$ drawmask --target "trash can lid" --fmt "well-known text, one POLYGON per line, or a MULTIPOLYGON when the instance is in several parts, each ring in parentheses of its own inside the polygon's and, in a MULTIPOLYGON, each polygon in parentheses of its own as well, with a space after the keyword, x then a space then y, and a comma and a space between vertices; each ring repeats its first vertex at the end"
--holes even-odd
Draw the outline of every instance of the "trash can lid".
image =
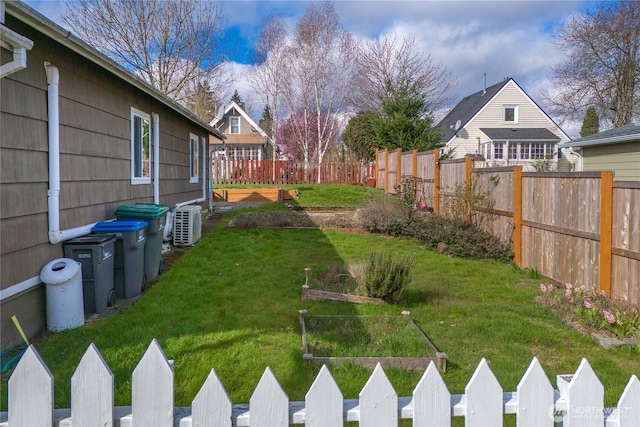
POLYGON ((93 244, 100 245, 108 242, 117 238, 114 234, 95 233, 75 238, 63 242, 63 246, 66 245, 86 245, 93 244))
POLYGON ((111 233, 115 232, 132 231, 137 231, 147 227, 148 223, 144 221, 126 220, 116 220, 114 221, 110 221, 100 222, 95 225, 92 229, 93 232, 106 232, 111 233))
POLYGON ((168 207, 163 205, 153 204, 137 203, 139 204, 127 205, 122 205, 117 208, 115 212, 116 216, 121 217, 148 218, 156 218, 160 217, 168 211, 168 207))
POLYGON ((75 277, 81 270, 80 263, 70 258, 60 258, 49 262, 41 269, 40 279, 46 284, 56 285, 64 283, 75 277))

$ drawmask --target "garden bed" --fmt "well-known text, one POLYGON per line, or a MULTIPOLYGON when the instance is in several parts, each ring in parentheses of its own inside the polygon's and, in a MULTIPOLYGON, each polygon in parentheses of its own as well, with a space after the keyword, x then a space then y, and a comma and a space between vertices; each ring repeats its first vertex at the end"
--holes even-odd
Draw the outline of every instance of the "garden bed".
POLYGON ((374 368, 379 363, 384 367, 399 368, 423 373, 432 361, 440 372, 446 371, 446 354, 438 351, 412 319, 406 316, 308 316, 306 310, 299 310, 303 349, 303 359, 306 364, 341 364, 350 363, 370 369, 374 368))

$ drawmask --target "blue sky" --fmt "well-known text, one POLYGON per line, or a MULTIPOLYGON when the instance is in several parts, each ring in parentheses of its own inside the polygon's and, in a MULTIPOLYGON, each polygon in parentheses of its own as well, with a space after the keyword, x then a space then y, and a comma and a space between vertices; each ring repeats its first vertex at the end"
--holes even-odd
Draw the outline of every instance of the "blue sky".
MULTIPOLYGON (((553 48, 551 36, 571 14, 578 13, 587 3, 578 0, 542 1, 470 1, 445 1, 337 0, 334 4, 344 27, 359 39, 371 39, 387 33, 415 37, 419 49, 447 67, 458 81, 458 85, 450 94, 454 101, 483 88, 483 73, 487 73, 487 85, 494 84, 506 76, 513 77, 534 100, 540 104, 539 90, 547 85, 550 69, 562 59, 562 53, 553 48)), ((252 58, 253 44, 258 36, 261 24, 272 14, 281 16, 291 28, 308 5, 308 1, 266 1, 228 0, 221 3, 228 27, 228 34, 234 42, 235 52, 230 68, 235 76, 232 90, 237 89, 249 106, 252 116, 260 115, 262 107, 252 94, 244 76, 252 58)), ((56 0, 28 0, 27 4, 62 25, 60 18, 66 3, 56 0)), ((575 134, 575 124, 562 124, 568 133, 575 134)))

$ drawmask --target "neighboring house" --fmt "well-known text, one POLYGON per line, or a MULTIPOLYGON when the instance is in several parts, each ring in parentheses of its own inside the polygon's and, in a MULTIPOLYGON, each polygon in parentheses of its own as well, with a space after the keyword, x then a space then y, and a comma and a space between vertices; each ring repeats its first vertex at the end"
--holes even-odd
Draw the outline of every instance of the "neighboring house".
POLYGON ((42 267, 52 260, 63 257, 63 241, 89 233, 96 222, 114 218, 114 211, 119 205, 140 202, 157 203, 169 206, 206 202, 208 186, 208 142, 210 138, 223 139, 222 134, 127 70, 117 64, 59 26, 21 2, 4 2, 0 3, 1 68, 0 95, 0 162, 0 267, 1 335, 3 347, 22 342, 10 318, 16 315, 28 337, 36 335, 46 324, 45 288, 39 277, 42 267))
POLYGON ((224 110, 224 114, 211 121, 210 125, 222 132, 226 137, 224 143, 219 140, 211 141, 210 146, 212 157, 235 160, 265 160, 274 158, 275 146, 272 140, 246 113, 243 109, 234 102, 231 102, 229 106, 224 110))
POLYGON ((605 131, 567 143, 565 147, 577 153, 579 158, 576 170, 581 171, 613 171, 616 180, 640 180, 640 122, 627 125, 605 131))
POLYGON ((485 160, 485 166, 522 165, 525 170, 533 170, 533 164, 545 161, 553 170, 558 169, 570 170, 571 166, 563 155, 558 155, 560 147, 571 139, 565 133, 532 99, 511 77, 463 98, 436 127, 441 133, 441 153, 453 152, 453 158, 462 158, 468 155, 481 155, 485 160))

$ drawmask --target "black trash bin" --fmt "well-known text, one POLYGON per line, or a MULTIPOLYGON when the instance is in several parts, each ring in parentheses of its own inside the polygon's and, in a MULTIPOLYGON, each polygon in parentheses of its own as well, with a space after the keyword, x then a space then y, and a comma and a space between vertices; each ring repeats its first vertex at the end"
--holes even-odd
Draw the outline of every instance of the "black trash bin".
POLYGON ((146 238, 144 262, 144 270, 147 282, 153 282, 164 269, 164 264, 162 258, 162 248, 164 229, 168 207, 162 205, 138 203, 131 205, 123 205, 118 207, 115 212, 118 220, 133 220, 144 221, 148 223, 146 234, 146 238))
POLYGON ((130 299, 140 295, 143 287, 145 283, 144 278, 144 248, 146 241, 146 229, 148 224, 144 221, 118 220, 97 223, 91 230, 95 233, 107 233, 116 235, 114 267, 114 287, 115 293, 118 298, 130 299))
POLYGON ((105 311, 109 305, 113 305, 116 299, 114 289, 114 265, 116 236, 112 234, 92 234, 72 239, 63 243, 64 254, 65 258, 73 259, 81 264, 82 270, 84 312, 88 314, 95 313, 99 314, 105 311))

